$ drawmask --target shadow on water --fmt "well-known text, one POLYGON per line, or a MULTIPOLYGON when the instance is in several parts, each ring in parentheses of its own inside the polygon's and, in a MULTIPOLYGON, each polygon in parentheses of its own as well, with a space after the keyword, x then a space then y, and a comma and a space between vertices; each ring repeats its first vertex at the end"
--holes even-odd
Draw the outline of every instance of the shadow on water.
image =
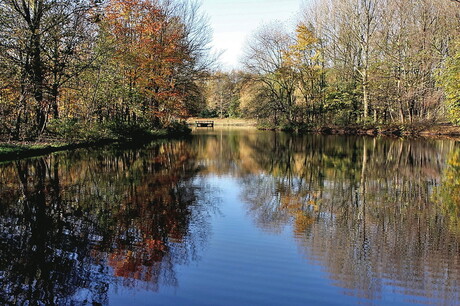
POLYGON ((207 192, 194 178, 199 170, 192 161, 193 157, 186 142, 172 142, 140 150, 91 152, 82 150, 33 159, 20 161, 1 167, 0 172, 0 303, 5 304, 68 304, 74 302, 107 304, 109 285, 117 284, 128 287, 158 290, 160 285, 177 286, 175 266, 199 259, 199 251, 205 243, 209 228, 207 217, 213 210, 207 192))

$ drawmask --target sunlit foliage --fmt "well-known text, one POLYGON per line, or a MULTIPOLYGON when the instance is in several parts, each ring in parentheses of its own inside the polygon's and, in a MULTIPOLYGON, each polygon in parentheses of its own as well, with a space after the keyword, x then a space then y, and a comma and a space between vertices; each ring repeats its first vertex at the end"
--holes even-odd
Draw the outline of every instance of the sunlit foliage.
POLYGON ((184 118, 199 95, 197 82, 207 74, 211 61, 209 55, 209 33, 206 20, 201 13, 196 2, 188 1, 109 0, 105 1, 62 1, 36 0, 27 2, 14 0, 0 2, 0 55, 2 59, 0 67, 0 112, 2 128, 0 132, 2 138, 17 139, 34 139, 45 133, 59 133, 61 128, 76 126, 90 126, 102 134, 105 127, 100 124, 114 122, 118 125, 136 125, 146 129, 161 128, 184 118))

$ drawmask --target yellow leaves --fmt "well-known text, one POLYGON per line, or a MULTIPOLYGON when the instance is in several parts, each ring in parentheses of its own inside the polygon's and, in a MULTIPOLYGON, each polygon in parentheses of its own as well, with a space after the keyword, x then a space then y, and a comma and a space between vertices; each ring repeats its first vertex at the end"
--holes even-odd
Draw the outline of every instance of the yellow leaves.
POLYGON ((286 67, 287 66, 293 67, 298 70, 318 70, 322 68, 319 64, 322 60, 322 55, 318 46, 319 39, 317 38, 311 30, 309 30, 307 26, 303 24, 299 24, 296 29, 296 36, 295 43, 289 47, 289 50, 284 52, 283 57, 284 62, 286 67))
MULTIPOLYGON (((11 107, 15 106, 19 97, 18 93, 15 88, 9 87, 4 88, 0 89, 0 104, 11 107)), ((1 82, 0 84, 1 86, 1 82)))
POLYGON ((304 213, 305 212, 297 211, 295 215, 294 226, 294 230, 295 234, 301 234, 305 232, 314 222, 314 219, 310 216, 304 213))
POLYGON ((293 49, 301 52, 310 49, 319 41, 316 37, 313 32, 309 30, 307 26, 303 24, 299 24, 296 29, 296 44, 292 46, 293 49))

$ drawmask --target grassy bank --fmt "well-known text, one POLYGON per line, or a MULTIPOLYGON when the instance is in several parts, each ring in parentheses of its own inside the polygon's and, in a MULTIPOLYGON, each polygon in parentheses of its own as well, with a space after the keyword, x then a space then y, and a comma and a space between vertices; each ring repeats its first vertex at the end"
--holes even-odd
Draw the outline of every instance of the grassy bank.
POLYGON ((113 143, 117 140, 103 139, 99 140, 100 141, 67 143, 58 141, 59 142, 6 142, 0 143, 0 161, 14 160, 29 157, 37 156, 47 154, 54 152, 73 149, 94 146, 98 146, 113 143))
POLYGON ((399 125, 385 125, 371 126, 373 125, 361 126, 358 125, 354 126, 341 127, 329 126, 323 127, 313 130, 317 132, 324 134, 362 135, 380 135, 404 137, 431 137, 435 136, 442 137, 460 137, 460 127, 449 124, 401 124, 399 125))
POLYGON ((60 151, 82 148, 102 146, 112 144, 128 145, 148 142, 159 139, 174 138, 182 137, 190 134, 190 129, 183 126, 170 129, 151 130, 136 134, 129 134, 125 132, 121 134, 114 133, 109 135, 105 134, 101 137, 94 136, 92 137, 78 137, 74 135, 72 138, 51 138, 43 137, 42 140, 30 141, 18 141, 0 142, 0 162, 42 155, 60 151))
POLYGON ((226 126, 247 127, 256 127, 257 125, 257 120, 253 119, 230 118, 207 118, 191 117, 193 118, 189 118, 186 122, 189 126, 194 126, 196 121, 213 121, 215 126, 226 126))
POLYGON ((329 125, 319 126, 310 126, 306 125, 292 126, 276 126, 265 123, 257 125, 257 127, 262 130, 277 130, 296 133, 315 133, 327 135, 381 135, 401 137, 441 137, 460 138, 460 126, 455 126, 449 123, 424 123, 402 124, 377 125, 373 124, 359 125, 359 124, 344 126, 329 125))

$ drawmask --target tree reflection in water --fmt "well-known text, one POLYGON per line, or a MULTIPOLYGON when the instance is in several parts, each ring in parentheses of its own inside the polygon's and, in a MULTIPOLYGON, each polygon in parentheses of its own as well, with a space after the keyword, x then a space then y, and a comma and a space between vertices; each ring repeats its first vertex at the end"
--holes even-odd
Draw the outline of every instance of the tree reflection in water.
POLYGON ((242 198, 247 204, 247 210, 260 228, 276 233, 287 227, 292 226, 295 238, 307 259, 323 266, 336 286, 344 287, 348 294, 370 299, 378 299, 386 289, 401 293, 437 301, 460 301, 460 231, 451 230, 457 225, 460 204, 458 200, 459 158, 452 141, 429 141, 380 139, 363 137, 317 136, 293 137, 283 134, 273 133, 217 134, 213 136, 202 136, 199 157, 208 164, 207 171, 219 174, 231 173, 240 179, 243 189, 242 198), (441 191, 445 197, 436 196, 437 187, 442 182, 441 191), (449 154, 456 152, 450 157, 447 170, 445 168, 449 154))
POLYGON ((198 250, 204 245, 209 229, 206 216, 214 209, 209 194, 195 177, 198 170, 188 144, 183 141, 151 146, 147 149, 137 150, 101 152, 78 151, 21 161, 0 166, 0 304, 67 304, 77 301, 91 303, 107 303, 109 285, 116 284, 158 291, 159 285, 176 286, 178 281, 175 272, 175 266, 199 259, 198 250))
MULTIPOLYGON (((262 230, 275 234, 289 229, 306 261, 321 266, 330 280, 347 294, 374 300, 390 291, 409 295, 418 302, 446 302, 460 300, 460 258, 459 201, 460 151, 453 141, 429 141, 381 139, 361 137, 317 136, 294 137, 279 133, 263 132, 224 132, 216 130, 195 135, 190 142, 181 141, 151 146, 143 149, 94 151, 82 150, 0 165, 0 304, 67 304, 75 302, 107 303, 111 288, 125 286, 157 291, 164 286, 178 286, 177 267, 198 260, 210 233, 210 214, 215 212, 216 192, 211 189, 213 176, 224 176, 236 181, 245 210, 262 230)), ((219 275, 211 274, 233 270, 239 262, 236 256, 233 265, 201 274, 219 279, 219 275)), ((214 254, 226 254, 226 247, 214 254)))
POLYGON ((442 177, 442 182, 436 190, 437 191, 434 197, 446 217, 449 218, 449 222, 450 230, 460 235, 460 149, 456 147, 449 155, 448 161, 442 177))

